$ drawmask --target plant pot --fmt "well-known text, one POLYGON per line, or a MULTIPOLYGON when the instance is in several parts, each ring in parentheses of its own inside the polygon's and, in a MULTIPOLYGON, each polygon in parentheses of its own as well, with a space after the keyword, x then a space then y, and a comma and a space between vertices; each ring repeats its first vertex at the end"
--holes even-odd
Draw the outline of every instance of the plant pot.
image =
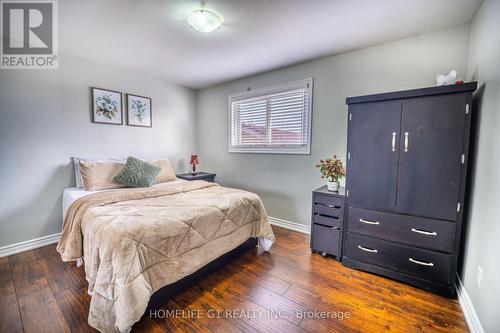
POLYGON ((330 191, 335 192, 339 190, 340 184, 338 181, 330 182, 332 181, 327 181, 327 190, 330 191))

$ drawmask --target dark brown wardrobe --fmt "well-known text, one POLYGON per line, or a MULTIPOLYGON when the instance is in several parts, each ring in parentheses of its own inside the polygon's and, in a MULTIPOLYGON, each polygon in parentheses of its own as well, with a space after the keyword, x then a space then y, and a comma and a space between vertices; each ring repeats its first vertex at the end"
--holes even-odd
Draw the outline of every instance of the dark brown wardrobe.
POLYGON ((348 134, 346 196, 346 217, 344 229, 343 265, 396 279, 445 296, 453 296, 462 224, 468 157, 472 94, 477 86, 476 82, 457 85, 427 88, 366 96, 347 98, 348 110, 348 134))

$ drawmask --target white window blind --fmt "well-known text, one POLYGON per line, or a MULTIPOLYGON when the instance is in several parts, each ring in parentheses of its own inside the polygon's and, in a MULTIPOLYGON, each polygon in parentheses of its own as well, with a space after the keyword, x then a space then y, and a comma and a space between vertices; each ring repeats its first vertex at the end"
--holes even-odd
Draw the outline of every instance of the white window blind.
POLYGON ((299 154, 310 154, 310 146, 311 106, 312 88, 312 78, 272 87, 236 94, 230 96, 230 152, 292 153, 299 154))

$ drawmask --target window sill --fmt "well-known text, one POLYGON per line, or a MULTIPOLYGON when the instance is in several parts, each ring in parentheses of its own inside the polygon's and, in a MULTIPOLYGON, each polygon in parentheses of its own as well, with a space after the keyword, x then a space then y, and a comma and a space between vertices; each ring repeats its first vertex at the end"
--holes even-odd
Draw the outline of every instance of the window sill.
POLYGON ((270 149, 262 148, 231 148, 227 151, 230 153, 239 153, 262 154, 277 154, 300 155, 311 155, 309 146, 307 149, 298 149, 276 148, 268 148, 270 149))

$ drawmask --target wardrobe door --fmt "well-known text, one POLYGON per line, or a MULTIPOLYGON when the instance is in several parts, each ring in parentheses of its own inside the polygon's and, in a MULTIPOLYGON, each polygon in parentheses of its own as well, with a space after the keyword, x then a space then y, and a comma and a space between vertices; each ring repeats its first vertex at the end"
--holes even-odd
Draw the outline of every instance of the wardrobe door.
POLYGON ((466 93, 434 96, 404 100, 402 110, 399 174, 399 180, 396 211, 403 213, 446 220, 456 220, 461 178, 462 158, 464 141, 466 109, 466 93))
POLYGON ((349 106, 348 150, 347 171, 347 183, 349 204, 368 208, 393 210, 396 202, 397 170, 399 147, 399 134, 401 114, 401 100, 355 104, 349 106))

